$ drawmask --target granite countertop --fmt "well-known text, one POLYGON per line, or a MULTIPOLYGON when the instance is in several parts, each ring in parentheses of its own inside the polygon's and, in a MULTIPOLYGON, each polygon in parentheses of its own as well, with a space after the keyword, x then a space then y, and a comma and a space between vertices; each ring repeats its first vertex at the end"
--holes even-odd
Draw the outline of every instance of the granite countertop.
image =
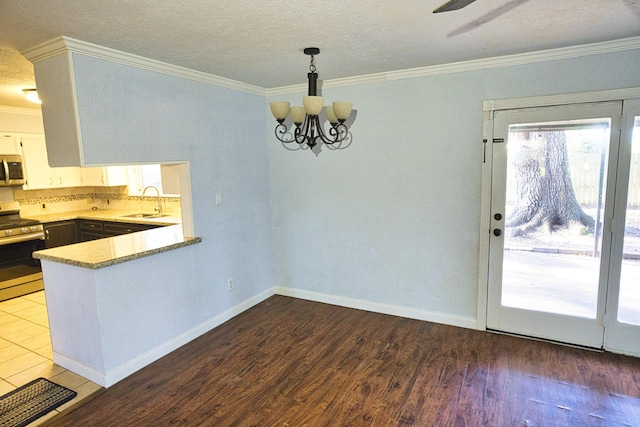
POLYGON ((22 219, 36 220, 43 224, 60 221, 79 219, 97 220, 128 223, 166 225, 173 225, 182 223, 179 215, 174 215, 170 214, 167 216, 152 218, 142 218, 126 217, 137 212, 131 210, 99 209, 95 210, 91 209, 74 211, 46 214, 21 214, 22 219))
POLYGON ((89 269, 98 269, 130 261, 155 254, 199 243, 203 240, 198 237, 184 237, 181 225, 173 225, 139 232, 85 242, 38 251, 33 253, 34 258, 46 261, 56 262, 89 269))

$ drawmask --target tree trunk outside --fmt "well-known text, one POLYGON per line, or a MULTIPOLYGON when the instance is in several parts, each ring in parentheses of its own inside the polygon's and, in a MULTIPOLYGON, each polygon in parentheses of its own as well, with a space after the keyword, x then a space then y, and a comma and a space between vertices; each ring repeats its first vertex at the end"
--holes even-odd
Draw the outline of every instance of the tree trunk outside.
POLYGON ((515 161, 517 196, 516 206, 512 214, 507 218, 506 227, 511 227, 513 235, 522 235, 544 226, 551 232, 566 228, 572 223, 580 223, 592 232, 595 224, 594 219, 585 213, 577 201, 569 171, 566 138, 564 131, 545 131, 541 132, 524 132, 511 134, 509 144, 520 144, 520 153, 515 161))

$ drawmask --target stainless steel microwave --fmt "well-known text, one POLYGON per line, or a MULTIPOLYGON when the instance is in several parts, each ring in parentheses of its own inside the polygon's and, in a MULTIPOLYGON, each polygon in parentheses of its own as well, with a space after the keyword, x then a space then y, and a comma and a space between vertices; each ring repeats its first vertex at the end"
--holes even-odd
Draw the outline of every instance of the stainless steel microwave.
POLYGON ((23 172, 23 166, 22 157, 18 155, 0 155, 0 187, 13 186, 22 186, 25 182, 23 172))

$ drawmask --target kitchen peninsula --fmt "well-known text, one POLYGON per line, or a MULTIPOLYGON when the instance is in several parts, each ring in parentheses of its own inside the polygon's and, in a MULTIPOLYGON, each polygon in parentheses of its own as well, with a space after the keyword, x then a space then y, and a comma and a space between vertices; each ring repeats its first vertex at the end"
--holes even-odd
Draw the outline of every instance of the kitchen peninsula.
MULTIPOLYGON (((170 303, 180 304, 180 290, 163 284, 179 283, 170 279, 180 272, 172 261, 172 250, 189 251, 191 246, 201 242, 201 238, 184 236, 182 226, 178 224, 34 252, 34 257, 41 260, 45 286, 54 362, 106 388, 165 354, 168 346, 180 346, 190 339, 180 335, 167 344, 167 337, 175 337, 174 329, 181 326, 170 323, 167 313, 173 309, 170 303)), ((94 217, 105 219, 104 213, 96 213, 94 217)), ((106 219, 110 221, 123 217, 113 216, 106 219)), ((165 217, 150 220, 166 221, 165 217)))
POLYGON ((181 225, 173 225, 156 229, 89 241, 35 252, 32 256, 43 261, 48 261, 91 269, 98 269, 163 252, 198 243, 202 240, 195 237, 183 237, 181 225))

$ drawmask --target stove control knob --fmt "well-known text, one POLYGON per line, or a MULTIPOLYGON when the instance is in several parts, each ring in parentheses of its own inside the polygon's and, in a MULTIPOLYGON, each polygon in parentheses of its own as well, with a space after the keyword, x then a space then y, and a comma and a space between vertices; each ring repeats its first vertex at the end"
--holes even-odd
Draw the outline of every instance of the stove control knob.
POLYGON ((9 236, 13 234, 13 230, 6 230, 5 233, 6 236, 9 236))
POLYGON ((27 228, 26 227, 22 227, 24 228, 21 228, 21 233, 23 233, 24 234, 29 232, 27 228))
POLYGON ((31 226, 30 229, 31 232, 35 232, 37 231, 37 227, 35 226, 31 226))

